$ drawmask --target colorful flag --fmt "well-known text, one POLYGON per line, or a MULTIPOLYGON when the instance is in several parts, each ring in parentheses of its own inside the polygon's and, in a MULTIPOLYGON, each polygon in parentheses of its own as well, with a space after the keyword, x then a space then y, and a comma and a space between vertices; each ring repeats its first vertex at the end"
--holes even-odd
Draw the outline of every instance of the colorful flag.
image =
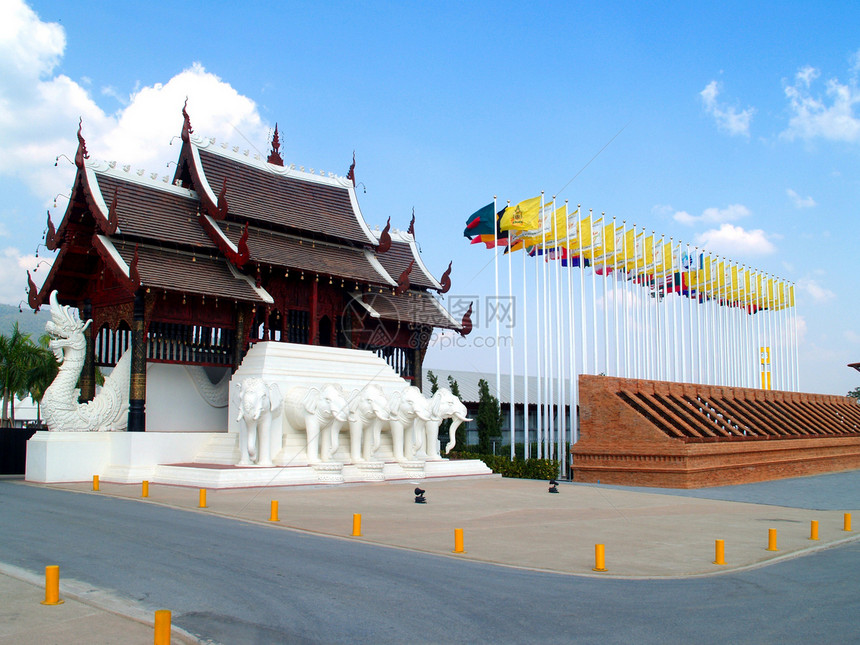
POLYGON ((480 235, 493 235, 497 231, 494 227, 494 205, 492 202, 473 213, 468 219, 463 233, 464 237, 471 239, 475 236, 480 235))
POLYGON ((518 230, 522 231, 534 229, 540 226, 541 214, 541 196, 528 199, 513 206, 509 206, 503 210, 499 222, 499 230, 518 230))

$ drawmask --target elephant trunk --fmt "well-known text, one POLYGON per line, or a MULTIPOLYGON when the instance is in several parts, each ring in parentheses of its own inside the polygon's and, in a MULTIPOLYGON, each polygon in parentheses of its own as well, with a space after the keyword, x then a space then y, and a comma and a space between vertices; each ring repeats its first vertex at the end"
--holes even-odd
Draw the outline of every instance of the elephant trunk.
POLYGON ((457 414, 454 418, 449 430, 449 441, 444 449, 446 453, 450 452, 454 447, 456 443, 456 432, 460 425, 465 421, 470 421, 472 420, 462 415, 457 414))

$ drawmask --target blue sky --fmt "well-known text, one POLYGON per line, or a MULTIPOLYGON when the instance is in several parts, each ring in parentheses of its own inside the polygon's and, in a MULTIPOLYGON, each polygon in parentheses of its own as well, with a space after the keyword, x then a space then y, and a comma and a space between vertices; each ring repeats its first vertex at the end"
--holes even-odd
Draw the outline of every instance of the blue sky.
MULTIPOLYGON (((82 116, 90 155, 165 174, 178 151, 169 138, 179 133, 184 96, 198 133, 266 152, 271 128, 278 123, 286 161, 345 174, 355 149, 362 210, 371 225, 407 227, 413 206, 425 262, 438 277, 453 258, 453 292, 484 295, 492 291, 491 253, 467 245, 461 236, 465 217, 492 199, 520 201, 543 190, 552 195, 570 182, 560 197, 707 248, 796 283, 802 336, 800 358, 802 390, 842 394, 860 383, 846 363, 860 361, 860 301, 856 285, 860 188, 860 7, 855 3, 549 3, 255 3, 243 8, 231 3, 104 3, 0 0, 0 301, 16 305, 24 296, 25 274, 44 229, 46 208, 60 220, 74 169, 57 155, 74 153, 77 119, 82 116), (620 131, 601 154, 569 182, 620 131)), ((456 353, 430 350, 428 366, 493 370, 494 352, 473 347, 456 353)))

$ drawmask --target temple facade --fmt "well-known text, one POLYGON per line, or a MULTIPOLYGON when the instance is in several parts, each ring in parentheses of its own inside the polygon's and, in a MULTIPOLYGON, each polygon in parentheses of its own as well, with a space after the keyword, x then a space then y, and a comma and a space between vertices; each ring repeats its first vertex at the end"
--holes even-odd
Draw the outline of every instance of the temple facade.
POLYGON ((356 196, 354 160, 346 177, 283 164, 276 127, 268 159, 197 135, 183 107, 182 144, 173 177, 130 170, 130 166, 91 160, 79 127, 75 182, 62 220, 55 228, 49 212, 45 245, 58 254, 42 287, 37 288, 28 272, 29 306, 38 310, 56 290, 59 303, 79 308, 82 318, 94 321, 87 330, 87 358, 80 378, 81 402, 94 398, 96 366, 112 367, 126 350, 132 357, 128 431, 146 430, 147 367, 158 364, 205 367, 214 382, 220 375, 237 369, 251 345, 261 340, 372 350, 408 381, 420 387, 423 357, 434 327, 467 332, 472 323, 453 319, 438 297, 449 290, 451 265, 437 279, 421 259, 414 237, 414 219, 407 232, 386 227, 372 230, 365 221, 356 196))

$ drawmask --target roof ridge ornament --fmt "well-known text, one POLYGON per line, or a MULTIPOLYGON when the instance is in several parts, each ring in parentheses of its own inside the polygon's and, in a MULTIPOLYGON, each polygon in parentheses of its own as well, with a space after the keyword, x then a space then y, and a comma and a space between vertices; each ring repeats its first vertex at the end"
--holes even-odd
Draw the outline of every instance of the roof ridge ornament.
POLYGON ((108 219, 107 226, 102 227, 106 235, 111 235, 115 234, 118 227, 118 220, 116 211, 118 200, 118 188, 115 188, 113 198, 109 207, 108 219))
POLYGON ((136 244, 133 258, 129 266, 129 278, 132 284, 134 291, 141 286, 141 278, 138 269, 139 256, 138 251, 138 245, 136 244))
POLYGON ((279 135, 277 122, 276 121, 272 143, 272 149, 267 159, 268 163, 283 167, 284 165, 283 159, 279 153, 280 145, 279 135))
POLYGON ((246 220, 243 233, 238 242, 237 246, 238 252, 233 260, 234 264, 239 268, 243 267, 246 264, 250 257, 249 249, 247 244, 248 236, 248 223, 246 220))
POLYGON ((49 251, 53 251, 58 248, 56 230, 52 221, 49 209, 47 212, 47 230, 45 236, 45 245, 49 251))
POLYGON ((440 280, 440 283, 442 287, 439 291, 440 294, 445 294, 450 290, 451 286, 451 281, 450 276, 452 268, 452 261, 450 261, 448 267, 443 274, 440 280))
POLYGON ((82 117, 79 117, 79 127, 77 132, 78 146, 75 157, 75 164, 79 169, 83 169, 84 165, 84 160, 88 159, 89 155, 86 146, 85 140, 82 134, 82 117))
POLYGON ((415 232, 414 228, 415 222, 415 210, 413 205, 412 212, 412 217, 408 228, 406 232, 413 236, 413 240, 415 237, 415 232))
POLYGON ((27 270, 28 285, 29 289, 28 294, 28 303, 31 309, 38 312, 41 304, 38 290, 30 274, 30 270, 27 270))
POLYGON ((390 228, 390 217, 389 217, 386 225, 383 229, 379 236, 379 239, 376 251, 379 253, 385 253, 390 249, 391 245, 391 238, 389 234, 390 228))
POLYGON ((186 110, 188 101, 187 95, 182 110, 183 119, 184 119, 182 128, 181 137, 184 142, 189 142, 190 136, 194 132, 191 125, 190 118, 186 110))
POLYGON ((228 212, 228 205, 226 196, 227 186, 227 178, 225 177, 223 181, 222 188, 217 197, 217 219, 222 220, 225 218, 228 212))
POLYGON ((347 174, 347 179, 352 181, 353 186, 356 187, 355 170, 356 163, 355 154, 355 149, 353 152, 353 158, 347 174))
POLYGON ((414 259, 410 261, 410 262, 406 269, 402 272, 398 281, 398 285, 395 289, 395 295, 401 295, 407 291, 410 287, 409 276, 411 272, 414 265, 414 259))
POLYGON ((459 332, 463 337, 467 336, 472 330, 473 327, 471 319, 471 316, 473 308, 473 302, 470 302, 469 308, 462 318, 461 324, 461 328, 459 332))

